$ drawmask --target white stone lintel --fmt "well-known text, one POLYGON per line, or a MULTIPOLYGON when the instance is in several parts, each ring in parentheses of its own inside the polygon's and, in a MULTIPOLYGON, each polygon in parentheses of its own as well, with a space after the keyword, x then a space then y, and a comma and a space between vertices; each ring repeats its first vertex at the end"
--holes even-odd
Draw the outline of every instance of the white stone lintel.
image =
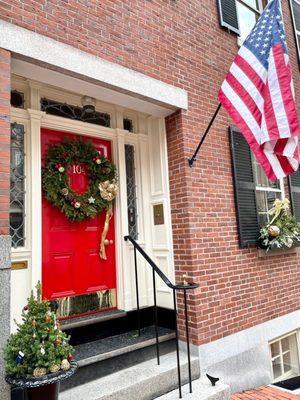
POLYGON ((84 79, 93 83, 136 97, 173 109, 188 109, 188 99, 187 92, 180 88, 171 85, 115 63, 104 60, 98 57, 77 49, 71 46, 26 29, 4 21, 0 21, 0 47, 10 51, 15 55, 32 62, 77 78, 84 79))

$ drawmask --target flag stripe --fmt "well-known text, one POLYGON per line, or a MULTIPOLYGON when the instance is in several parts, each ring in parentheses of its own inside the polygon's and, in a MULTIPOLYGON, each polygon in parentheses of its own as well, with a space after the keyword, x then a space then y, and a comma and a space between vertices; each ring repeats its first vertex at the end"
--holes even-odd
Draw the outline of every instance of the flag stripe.
POLYGON ((274 58, 273 48, 270 53, 269 64, 268 85, 270 92, 271 100, 275 118, 278 129, 278 138, 283 138, 290 137, 290 131, 286 113, 281 92, 277 71, 274 58))
POLYGON ((291 89, 291 71, 289 63, 287 65, 282 48, 279 44, 273 47, 274 60, 278 73, 278 82, 280 87, 283 104, 285 108, 285 112, 289 126, 289 135, 299 135, 299 127, 297 121, 293 116, 298 113, 295 108, 295 103, 293 93, 291 89))
POLYGON ((259 77, 263 83, 266 83, 267 79, 267 71, 264 67, 258 60, 254 54, 244 46, 242 46, 239 51, 238 54, 240 56, 245 60, 247 60, 248 65, 252 68, 259 77))
POLYGON ((235 76, 235 77, 241 84, 252 98, 253 100, 256 104, 259 109, 262 109, 264 101, 264 100, 259 90, 253 82, 251 78, 249 78, 247 74, 234 62, 230 70, 230 73, 235 76))
POLYGON ((264 82, 261 78, 248 62, 243 57, 238 54, 235 59, 233 65, 236 64, 245 74, 252 82, 256 87, 259 93, 261 91, 265 85, 265 80, 264 82))
POLYGON ((262 115, 257 105, 254 101, 252 97, 242 84, 236 79, 237 78, 230 73, 227 76, 226 80, 239 97, 242 98, 245 104, 255 119, 258 125, 260 125, 261 121, 262 115))
POLYGON ((225 80, 222 86, 222 90, 224 94, 230 101, 234 108, 239 111, 240 114, 246 122, 249 128, 252 132, 252 135, 256 142, 257 143, 259 143, 260 135, 260 128, 257 122, 245 104, 232 88, 227 81, 228 80, 225 80))
POLYGON ((243 134, 250 145, 251 148, 260 164, 261 164, 269 177, 274 180, 277 178, 273 170, 273 167, 268 158, 264 152, 261 146, 259 146, 257 142, 253 136, 251 129, 250 129, 240 113, 226 96, 222 90, 220 90, 219 95, 219 99, 222 104, 232 117, 238 127, 243 133, 243 134))

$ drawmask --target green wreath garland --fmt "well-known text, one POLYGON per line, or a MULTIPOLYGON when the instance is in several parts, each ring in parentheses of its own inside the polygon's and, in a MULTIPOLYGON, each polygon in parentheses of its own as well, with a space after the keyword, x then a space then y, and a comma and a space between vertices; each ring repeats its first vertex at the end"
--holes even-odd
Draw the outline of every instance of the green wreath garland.
POLYGON ((117 193, 117 178, 115 165, 106 158, 100 155, 92 143, 75 139, 77 140, 66 140, 57 144, 50 145, 45 158, 45 163, 42 172, 42 185, 45 196, 48 201, 63 212, 67 218, 73 221, 80 221, 94 217, 103 210, 109 208, 117 193), (78 194, 71 189, 69 184, 68 169, 77 164, 84 165, 88 176, 89 186, 86 192, 82 194, 78 194))

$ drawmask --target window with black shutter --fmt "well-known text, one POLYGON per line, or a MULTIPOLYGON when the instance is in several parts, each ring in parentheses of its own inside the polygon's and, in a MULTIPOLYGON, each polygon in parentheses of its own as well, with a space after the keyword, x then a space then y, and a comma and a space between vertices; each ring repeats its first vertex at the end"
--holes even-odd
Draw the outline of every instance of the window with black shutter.
POLYGON ((255 186, 252 164, 251 152, 248 144, 241 133, 236 128, 232 127, 229 130, 230 134, 230 138, 232 161, 234 186, 235 190, 235 195, 237 219, 239 238, 239 245, 243 248, 256 243, 259 235, 259 226, 257 212, 255 186))
POLYGON ((240 33, 237 12, 236 4, 236 0, 218 0, 219 13, 220 21, 221 26, 225 27, 234 32, 238 34, 240 33))
POLYGON ((293 174, 289 177, 289 185, 290 195, 291 205, 292 211, 296 218, 299 223, 300 221, 300 169, 298 169, 298 171, 293 174))
MULTIPOLYGON (((273 206, 275 199, 284 199, 284 185, 282 180, 278 180, 274 182, 269 181, 261 166, 257 161, 251 152, 248 144, 243 136, 237 128, 233 127, 230 130, 231 148, 236 205, 237 219, 240 246, 245 247, 251 244, 255 244, 259 236, 260 225, 261 226, 271 221, 269 211, 273 206)), ((300 188, 300 175, 299 177, 299 190, 300 188)))
POLYGON ((298 57, 298 61, 300 64, 300 1, 296 0, 289 0, 291 13, 293 22, 294 33, 295 39, 295 43, 297 51, 298 57))
POLYGON ((246 38, 256 23, 263 9, 262 0, 217 0, 218 4, 220 24, 231 31, 237 33, 243 41, 246 38))

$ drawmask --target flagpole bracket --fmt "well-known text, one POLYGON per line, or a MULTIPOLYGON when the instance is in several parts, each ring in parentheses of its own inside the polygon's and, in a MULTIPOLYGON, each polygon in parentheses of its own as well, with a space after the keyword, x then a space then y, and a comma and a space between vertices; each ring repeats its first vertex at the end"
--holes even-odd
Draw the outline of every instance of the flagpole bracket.
POLYGON ((215 119, 219 112, 221 107, 221 103, 219 103, 205 131, 192 157, 187 159, 190 167, 191 169, 196 159, 196 157, 207 135, 215 119))
POLYGON ((195 157, 192 157, 187 159, 188 161, 189 167, 192 168, 194 163, 197 159, 195 157))

